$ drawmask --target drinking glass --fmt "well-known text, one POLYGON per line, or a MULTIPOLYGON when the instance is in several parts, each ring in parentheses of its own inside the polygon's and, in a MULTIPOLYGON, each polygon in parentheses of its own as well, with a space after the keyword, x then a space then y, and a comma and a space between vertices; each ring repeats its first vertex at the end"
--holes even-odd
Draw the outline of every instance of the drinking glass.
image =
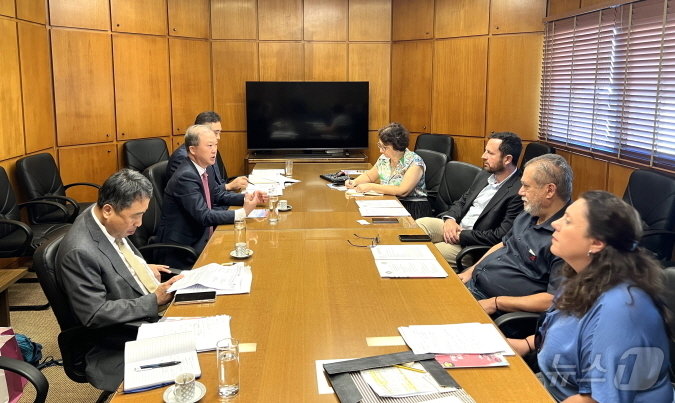
POLYGON ((248 249, 246 229, 246 222, 244 218, 240 220, 236 220, 234 224, 234 245, 235 255, 240 256, 246 256, 248 253, 248 249))
POLYGON ((286 160, 285 163, 285 172, 286 176, 290 177, 292 176, 293 168, 293 160, 286 160))
POLYGON ((239 378, 239 344, 238 340, 231 338, 226 338, 217 342, 216 347, 216 352, 218 376, 218 392, 220 397, 232 397, 238 394, 240 381, 239 378))
POLYGON ((275 225, 278 221, 278 200, 279 200, 278 196, 269 196, 269 210, 268 219, 269 223, 275 225))

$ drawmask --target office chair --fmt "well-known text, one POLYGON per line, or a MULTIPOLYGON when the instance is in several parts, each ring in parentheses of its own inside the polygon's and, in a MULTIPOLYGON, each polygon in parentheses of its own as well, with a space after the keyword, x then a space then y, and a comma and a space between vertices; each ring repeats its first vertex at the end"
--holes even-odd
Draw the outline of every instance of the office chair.
POLYGON ((23 361, 12 358, 0 356, 0 368, 17 374, 31 382, 35 388, 36 392, 36 396, 34 400, 35 403, 44 403, 48 394, 49 384, 47 379, 42 372, 32 365, 23 361))
POLYGON ((534 158, 542 155, 551 153, 555 153, 555 149, 552 147, 546 144, 538 142, 533 142, 528 144, 525 148, 522 159, 520 165, 520 170, 524 169, 525 164, 530 160, 534 158))
POLYGON ((418 136, 415 146, 415 152, 422 149, 431 150, 445 154, 448 161, 452 161, 452 154, 454 143, 454 141, 452 137, 448 135, 424 133, 418 136))
POLYGON ((456 161, 449 161, 445 166, 442 180, 439 187, 438 195, 432 204, 434 214, 439 214, 449 209, 450 205, 460 198, 469 188, 475 177, 482 171, 479 167, 468 163, 456 161))
POLYGON ((66 207, 69 216, 65 217, 61 210, 51 206, 37 206, 29 209, 29 219, 33 223, 73 222, 79 213, 93 203, 79 203, 66 196, 66 189, 75 186, 90 186, 99 190, 100 186, 92 183, 80 182, 64 185, 57 166, 51 154, 47 152, 20 158, 16 163, 16 172, 17 178, 29 200, 52 200, 66 207))
POLYGON ((643 236, 640 242, 640 246, 644 247, 654 253, 657 259, 663 262, 671 260, 675 238, 675 177, 654 171, 642 169, 638 169, 632 173, 623 196, 623 200, 635 208, 641 216, 643 227, 643 236))
POLYGON ((168 149, 165 141, 160 138, 147 138, 143 139, 135 139, 125 142, 123 146, 123 151, 126 167, 137 171, 142 172, 147 168, 155 163, 169 159, 168 149))
POLYGON ((445 172, 445 168, 447 161, 447 155, 434 151, 425 149, 421 149, 416 151, 423 160, 426 166, 425 177, 425 184, 427 192, 427 198, 433 207, 434 202, 438 196, 440 186, 445 172))

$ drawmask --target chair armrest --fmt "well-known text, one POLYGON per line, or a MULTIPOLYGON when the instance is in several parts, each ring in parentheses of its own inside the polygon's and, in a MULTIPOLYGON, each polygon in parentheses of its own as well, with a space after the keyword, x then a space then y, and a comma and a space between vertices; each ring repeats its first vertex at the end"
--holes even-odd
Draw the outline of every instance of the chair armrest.
POLYGON ((0 357, 0 368, 16 373, 25 378, 33 384, 36 390, 35 402, 45 402, 49 388, 49 384, 47 379, 43 373, 34 366, 23 361, 7 357, 0 357))
POLYGON ((73 221, 79 212, 79 206, 73 199, 63 196, 59 196, 55 195, 53 196, 47 196, 39 197, 29 201, 17 204, 20 209, 25 207, 30 209, 30 207, 40 205, 53 207, 54 208, 60 210, 63 215, 63 222, 73 221), (68 213, 67 209, 63 204, 56 202, 50 200, 50 199, 57 200, 62 200, 65 204, 69 203, 73 205, 74 210, 72 215, 68 213))
POLYGON ((153 243, 145 246, 138 247, 139 253, 140 251, 143 257, 146 261, 151 262, 154 260, 154 252, 158 250, 167 249, 178 251, 181 255, 186 257, 192 259, 192 262, 197 261, 198 255, 195 250, 191 247, 183 245, 164 243, 153 243))
POLYGON ((86 182, 74 182, 76 183, 71 183, 63 186, 65 187, 63 188, 67 189, 74 186, 88 186, 93 187, 97 189, 100 189, 101 187, 100 185, 92 183, 86 182))
POLYGON ((536 331, 538 321, 542 313, 524 312, 518 311, 520 312, 511 312, 500 316, 494 320, 495 323, 505 335, 507 337, 518 338, 522 336, 527 336, 535 333, 536 331), (514 329, 517 329, 521 334, 512 334, 514 329))
POLYGON ((16 227, 24 232, 26 236, 24 241, 20 248, 15 250, 16 252, 5 250, 5 246, 3 245, 2 252, 0 255, 7 253, 6 257, 15 257, 22 256, 28 248, 33 238, 33 232, 31 228, 23 222, 14 220, 4 219, 0 219, 0 225, 8 225, 16 227))
POLYGON ((474 256, 478 255, 481 256, 485 254, 492 246, 480 245, 472 245, 463 248, 456 256, 456 266, 459 273, 463 272, 466 268, 462 265, 462 260, 466 255, 470 255, 474 256))

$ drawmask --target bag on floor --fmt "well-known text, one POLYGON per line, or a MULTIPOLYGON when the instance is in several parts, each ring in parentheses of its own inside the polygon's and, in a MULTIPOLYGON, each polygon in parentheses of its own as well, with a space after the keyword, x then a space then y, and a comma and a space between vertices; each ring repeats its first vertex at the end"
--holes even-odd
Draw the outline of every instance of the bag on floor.
MULTIPOLYGON (((23 393, 24 387, 28 381, 16 373, 9 371, 0 370, 0 403, 14 403, 18 402, 23 393)), ((24 361, 16 339, 11 328, 0 328, 0 352, 0 356, 12 358, 24 361)))

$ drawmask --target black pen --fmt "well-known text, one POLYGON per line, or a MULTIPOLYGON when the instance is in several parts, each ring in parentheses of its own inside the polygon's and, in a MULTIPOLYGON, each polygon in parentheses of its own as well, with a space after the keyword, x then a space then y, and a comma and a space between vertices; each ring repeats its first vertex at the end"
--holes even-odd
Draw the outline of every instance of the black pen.
POLYGON ((136 371, 140 371, 142 370, 159 368, 173 366, 177 365, 181 363, 180 361, 168 361, 170 362, 165 362, 154 364, 142 365, 138 367, 135 368, 136 371))

